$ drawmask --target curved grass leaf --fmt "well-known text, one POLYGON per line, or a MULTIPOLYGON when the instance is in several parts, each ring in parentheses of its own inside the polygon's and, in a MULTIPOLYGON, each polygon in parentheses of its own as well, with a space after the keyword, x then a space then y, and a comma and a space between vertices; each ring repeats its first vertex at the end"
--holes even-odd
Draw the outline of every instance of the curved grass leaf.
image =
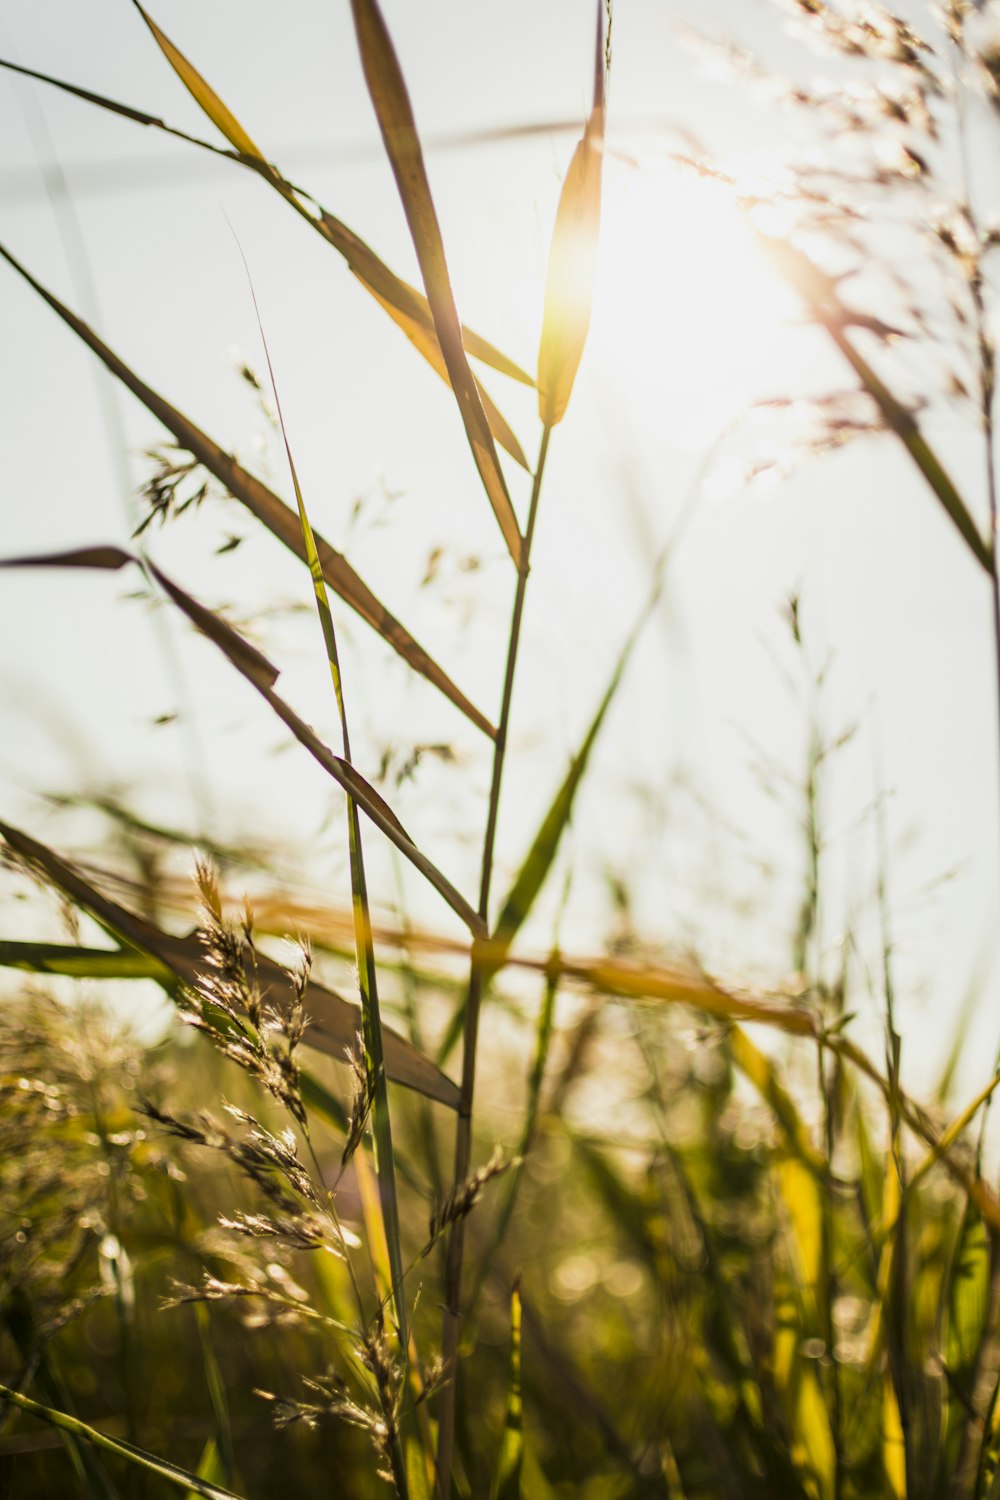
POLYGON ((363 70, 415 247, 441 351, 478 470, 514 564, 521 565, 523 543, 482 403, 467 361, 439 227, 408 94, 396 54, 376 0, 350 0, 363 70))
POLYGON ((886 426, 899 438, 980 565, 992 576, 994 547, 983 539, 953 481, 924 437, 912 413, 896 399, 847 338, 846 329, 853 324, 869 326, 870 320, 844 306, 837 297, 835 280, 824 273, 803 253, 785 241, 758 234, 758 240, 771 263, 804 300, 813 319, 824 328, 838 349, 855 371, 864 389, 876 404, 886 426))
MULTIPOLYGON (((177 409, 146 384, 87 325, 30 274, 2 244, 0 254, 92 350, 105 365, 173 435, 179 445, 186 450, 289 549, 303 560, 307 561, 300 528, 295 512, 177 409)), ((318 534, 315 539, 327 584, 353 609, 416 671, 437 687, 472 722, 491 738, 496 734, 491 724, 454 684, 435 661, 383 605, 340 553, 318 534)))
MULTIPOLYGON (((140 564, 198 629, 220 649, 235 668, 256 688, 275 714, 352 799, 438 891, 475 936, 486 936, 483 922, 456 888, 413 842, 386 801, 345 758, 335 755, 272 688, 279 672, 257 649, 244 640, 234 628, 175 584, 148 559, 140 564)), ((7 567, 46 566, 46 556, 35 556, 27 559, 7 560, 7 567)), ((71 554, 57 554, 64 565, 71 554)), ((123 553, 124 560, 141 562, 123 553)), ((83 549, 78 556, 85 557, 90 549, 83 549)))
POLYGON ((596 267, 600 220, 605 121, 605 61, 603 35, 604 0, 597 0, 597 28, 593 108, 569 166, 560 197, 549 257, 537 375, 540 420, 549 428, 562 420, 569 401, 589 329, 596 267))
MULTIPOLYGON (((80 871, 66 862, 52 850, 11 825, 0 821, 0 834, 10 848, 117 939, 144 954, 148 954, 185 985, 194 986, 204 963, 204 951, 198 936, 176 937, 102 894, 80 871)), ((306 999, 310 1022, 303 1043, 340 1060, 357 1035, 359 1019, 359 1008, 326 987, 311 981, 306 999)), ((386 1027, 384 1031, 385 1064, 388 1077, 453 1108, 458 1107, 459 1089, 408 1041, 386 1027)), ((274 995, 283 995, 290 983, 284 969, 261 953, 256 957, 261 981, 274 995)))
POLYGON ((235 1492, 202 1478, 166 1460, 159 1458, 125 1441, 112 1438, 76 1418, 30 1399, 4 1385, 0 1385, 0 1399, 8 1401, 20 1409, 49 1423, 63 1432, 79 1438, 155 1475, 166 1483, 210 1500, 242 1500, 235 1492))
POLYGON ((138 0, 132 1, 169 62, 195 100, 230 143, 240 154, 264 160, 263 153, 203 77, 157 26, 138 0))
MULTIPOLYGON (((405 1354, 409 1347, 400 1225, 374 946, 357 802, 347 798, 349 851, 358 980, 362 1004, 362 1029, 368 1075, 372 1082, 372 1135, 391 1274, 390 1283, 400 1344, 405 1354)), ((315 540, 293 458, 271 359, 252 282, 250 288, 298 509, 299 518, 342 731, 345 765, 351 764, 347 713, 334 624, 315 540)), ((249 280, 250 269, 243 257, 249 280)))
POLYGON ((734 1025, 729 1033, 728 1044, 733 1061, 755 1087, 770 1107, 795 1155, 817 1177, 826 1177, 826 1165, 821 1153, 816 1149, 793 1101, 781 1081, 773 1061, 762 1053, 738 1025, 734 1025))
POLYGON ((493 1491, 493 1500, 521 1500, 521 1475, 524 1452, 522 1381, 522 1308, 519 1281, 514 1287, 511 1298, 511 1339, 506 1412, 503 1435, 493 1491))
POLYGON ((107 950, 62 944, 0 940, 0 966, 31 973, 106 980, 149 978, 161 983, 173 980, 173 971, 150 954, 133 949, 107 950))
MULTIPOLYGON (((34 1368, 33 1382, 47 1404, 73 1416, 73 1402, 57 1367, 50 1358, 38 1316, 23 1286, 16 1284, 8 1289, 0 1304, 0 1317, 27 1368, 34 1368)), ((76 1433, 64 1429, 60 1435, 86 1500, 118 1500, 119 1493, 106 1472, 98 1453, 76 1433)), ((4 1408, 0 1399, 0 1414, 4 1408)))
MULTIPOLYGON (((256 151, 249 155, 219 146, 171 126, 161 118, 1 57, 0 67, 44 83, 91 104, 139 124, 150 127, 257 172, 344 258, 357 279, 378 301, 445 380, 447 376, 426 297, 393 273, 356 233, 316 202, 306 190, 288 181, 272 163, 265 162, 256 151)), ((519 383, 534 386, 531 376, 484 338, 462 325, 462 338, 467 354, 519 383)), ((479 390, 495 437, 521 466, 528 467, 522 449, 483 390, 479 390)))

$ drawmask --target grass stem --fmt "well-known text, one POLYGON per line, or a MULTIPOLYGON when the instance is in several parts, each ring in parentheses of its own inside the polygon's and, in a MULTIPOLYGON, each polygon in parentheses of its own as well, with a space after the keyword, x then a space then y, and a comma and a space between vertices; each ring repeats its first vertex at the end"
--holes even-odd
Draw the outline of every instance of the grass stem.
MULTIPOLYGON (((548 424, 543 429, 520 560, 509 638, 500 716, 495 741, 489 802, 481 868, 479 915, 488 924, 498 814, 522 621, 533 539, 551 432, 548 424)), ((442 1331, 442 1362, 450 1377, 440 1403, 437 1466, 438 1489, 441 1500, 449 1500, 454 1433, 458 1350, 461 1327, 462 1268, 464 1248, 464 1218, 460 1217, 451 1225, 447 1245, 444 1317, 442 1331)), ((455 1136, 454 1182, 456 1189, 468 1177, 471 1157, 473 1105, 478 1044, 479 1017, 484 987, 484 970, 478 944, 474 942, 465 1007, 461 1093, 455 1136)))

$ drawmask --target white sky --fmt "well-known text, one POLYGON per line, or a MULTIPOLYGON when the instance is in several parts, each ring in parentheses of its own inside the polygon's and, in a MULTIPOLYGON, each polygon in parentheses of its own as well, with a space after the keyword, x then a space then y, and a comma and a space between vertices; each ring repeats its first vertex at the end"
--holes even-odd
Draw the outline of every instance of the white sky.
MULTIPOLYGON (((804 859, 793 803, 776 799, 754 771, 763 756, 800 782, 809 723, 780 674, 801 672, 780 614, 791 591, 800 592, 810 661, 831 663, 819 710, 828 735, 859 722, 855 742, 833 761, 825 798, 827 948, 852 924, 874 968, 874 764, 889 795, 890 880, 905 1061, 919 1086, 932 1081, 968 985, 983 987, 963 1082, 971 1089, 987 1078, 996 1040, 997 776, 988 586, 922 482, 885 438, 816 464, 765 492, 729 487, 702 501, 677 553, 666 603, 647 633, 603 739, 568 848, 579 870, 562 942, 593 952, 604 934, 602 864, 633 878, 640 931, 678 949, 690 944, 724 977, 776 980, 788 969, 804 859)), ((48 90, 0 76, 1 236, 36 275, 81 312, 81 278, 39 179, 38 151, 67 174, 103 335, 146 379, 225 445, 252 459, 260 420, 231 366, 232 349, 264 364, 233 225, 251 267, 311 518, 488 714, 496 712, 512 575, 448 395, 334 254, 254 176, 48 90), (448 549, 439 585, 419 587, 433 546, 448 549)), ((581 737, 646 586, 653 549, 671 532, 703 451, 754 397, 848 380, 811 333, 771 327, 787 307, 715 194, 679 184, 662 159, 681 139, 628 126, 655 117, 747 158, 784 140, 795 125, 736 84, 707 82, 675 36, 692 5, 620 0, 615 19, 611 143, 639 163, 609 158, 601 268, 592 335, 568 419, 555 435, 539 525, 499 851, 501 892, 581 737)), ((33 792, 126 785, 145 813, 195 828, 187 721, 195 719, 216 833, 279 839, 287 867, 316 887, 346 896, 338 793, 284 735, 209 645, 163 616, 186 694, 179 702, 158 633, 119 577, 5 574, 0 585, 1 813, 64 848, 84 827, 50 815, 33 792), (156 716, 181 709, 183 724, 153 728, 156 716)), ((152 13, 275 160, 413 281, 414 258, 359 69, 347 5, 221 0, 209 8, 158 0, 152 13)), ((4 456, 0 551, 10 554, 127 538, 119 474, 90 356, 5 265, 0 267, 0 435, 4 456)), ((591 82, 591 0, 482 6, 430 0, 384 5, 425 137, 584 117, 591 82)), ((548 235, 574 135, 554 132, 461 150, 428 150, 431 177, 462 317, 530 369, 534 360, 548 235)), ((485 744, 343 609, 338 612, 359 766, 371 773, 382 744, 453 743, 458 763, 427 761, 414 781, 388 794, 414 835, 466 891, 474 890, 488 765, 485 744)), ((154 557, 202 599, 231 605, 282 668, 281 690, 333 741, 334 719, 318 631, 310 616, 261 617, 277 600, 310 604, 307 574, 233 507, 216 506, 149 538, 154 557), (234 554, 212 555, 230 530, 251 537, 234 554)), ((0 53, 212 136, 126 0, 8 0, 0 17, 0 53)), ((782 61, 793 55, 767 3, 699 4, 697 25, 721 33, 736 24, 782 61)), ((131 397, 115 395, 134 479, 149 473, 140 453, 162 435, 131 397)), ((979 456, 961 427, 939 423, 933 435, 981 507, 979 456)), ((533 460, 539 436, 531 399, 498 376, 486 380, 533 460)), ((407 884, 414 912, 448 929, 448 912, 407 884)), ((396 892, 371 835, 374 894, 396 892)), ((271 483, 290 494, 279 450, 271 448, 271 483)), ((523 518, 527 476, 507 470, 523 518)), ((541 947, 551 933, 544 911, 533 934, 541 947)))

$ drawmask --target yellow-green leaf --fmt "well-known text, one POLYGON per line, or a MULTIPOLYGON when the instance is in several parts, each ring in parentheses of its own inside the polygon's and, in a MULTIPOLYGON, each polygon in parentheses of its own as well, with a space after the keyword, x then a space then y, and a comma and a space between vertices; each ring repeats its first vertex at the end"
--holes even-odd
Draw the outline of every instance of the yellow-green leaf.
POLYGON ((605 121, 605 74, 603 36, 603 0, 598 0, 594 102, 584 132, 575 150, 562 188, 549 257, 537 376, 540 418, 547 427, 557 424, 565 414, 589 331, 599 236, 605 121))
POLYGON ((511 1300, 511 1340, 506 1413, 500 1452, 493 1492, 493 1500, 521 1500, 521 1475, 524 1451, 522 1383, 521 1361, 522 1355, 522 1310, 519 1284, 514 1287, 511 1300))
POLYGON ((235 149, 244 155, 264 160, 263 153, 227 107, 199 72, 159 28, 138 0, 132 0, 161 50, 180 79, 198 104, 235 149))

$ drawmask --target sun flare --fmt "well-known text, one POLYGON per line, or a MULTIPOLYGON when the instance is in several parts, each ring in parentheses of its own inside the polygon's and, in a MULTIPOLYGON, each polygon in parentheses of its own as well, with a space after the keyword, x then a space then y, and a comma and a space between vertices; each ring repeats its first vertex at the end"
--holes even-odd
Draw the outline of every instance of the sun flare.
POLYGON ((757 248, 752 225, 725 185, 672 167, 642 168, 608 189, 604 214, 593 332, 595 352, 637 422, 661 432, 675 446, 691 450, 711 441, 730 420, 763 395, 796 394, 803 377, 801 331, 795 324, 799 311, 793 294, 776 277, 757 248))

